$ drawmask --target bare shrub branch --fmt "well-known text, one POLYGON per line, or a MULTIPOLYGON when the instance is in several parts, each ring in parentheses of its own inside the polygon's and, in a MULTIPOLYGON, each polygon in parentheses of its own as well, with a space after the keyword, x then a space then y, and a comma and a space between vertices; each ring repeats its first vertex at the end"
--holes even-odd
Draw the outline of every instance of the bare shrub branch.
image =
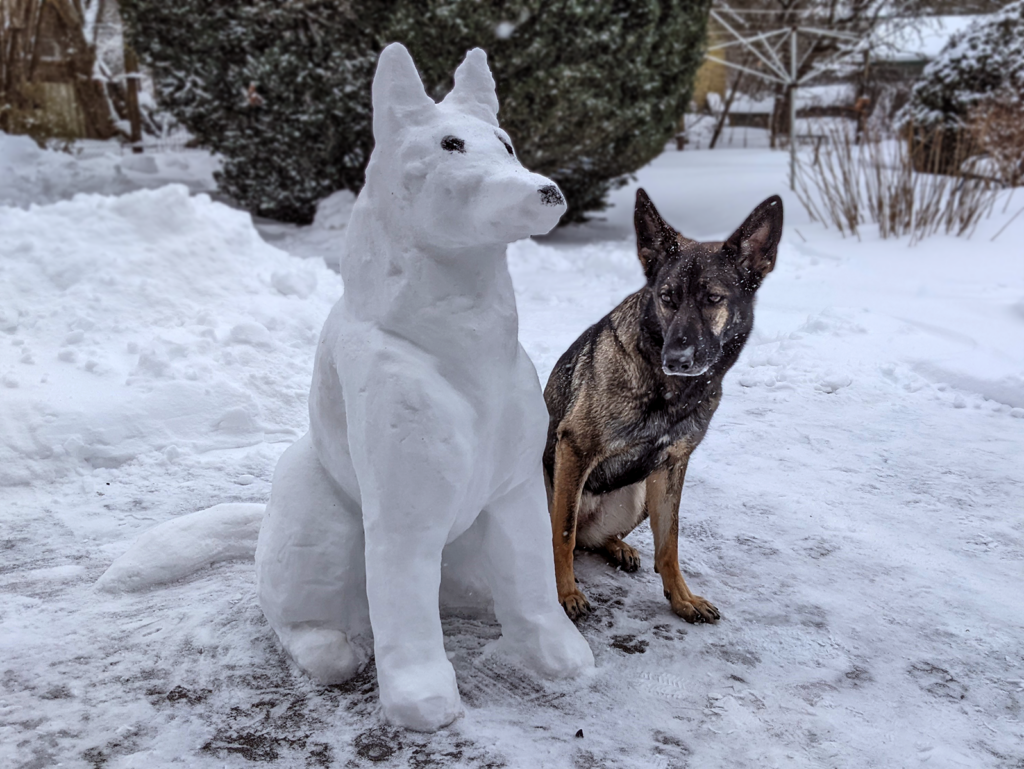
POLYGON ((827 141, 815 149, 810 161, 801 160, 797 194, 812 218, 826 225, 834 224, 844 236, 848 233, 860 237, 859 227, 869 222, 877 225, 881 238, 909 236, 911 244, 940 231, 957 236, 970 236, 981 219, 989 215, 1004 184, 1002 180, 973 172, 967 160, 974 152, 975 145, 971 134, 961 134, 952 139, 941 130, 926 135, 909 129, 906 139, 883 139, 876 133, 866 132, 856 144, 850 131, 832 126, 827 131, 827 141), (939 173, 952 168, 952 173, 939 173))

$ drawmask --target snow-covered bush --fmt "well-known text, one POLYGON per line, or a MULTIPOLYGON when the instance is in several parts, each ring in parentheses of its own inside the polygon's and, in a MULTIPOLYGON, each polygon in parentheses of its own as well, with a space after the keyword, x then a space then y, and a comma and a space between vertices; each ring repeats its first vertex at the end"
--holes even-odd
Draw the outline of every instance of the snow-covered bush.
POLYGON ((615 180, 638 169, 659 153, 674 133, 689 100, 693 77, 700 64, 709 0, 639 0, 628 5, 609 0, 550 3, 539 0, 366 0, 301 0, 284 4, 270 0, 236 2, 127 0, 122 5, 137 51, 153 72, 161 100, 200 142, 225 156, 220 186, 255 213, 287 221, 310 222, 317 200, 340 188, 358 191, 373 143, 370 122, 370 85, 379 51, 390 41, 402 41, 414 56, 431 96, 439 100, 451 87, 451 72, 470 47, 487 49, 498 88, 502 120, 524 165, 558 182, 570 206, 564 221, 581 220, 587 211, 600 210, 615 180))
POLYGON ((1018 0, 953 37, 936 58, 928 64, 914 88, 908 103, 897 116, 897 121, 905 128, 930 134, 938 131, 944 143, 951 148, 971 139, 966 131, 974 109, 998 94, 1001 100, 1024 101, 1024 0, 1018 0))

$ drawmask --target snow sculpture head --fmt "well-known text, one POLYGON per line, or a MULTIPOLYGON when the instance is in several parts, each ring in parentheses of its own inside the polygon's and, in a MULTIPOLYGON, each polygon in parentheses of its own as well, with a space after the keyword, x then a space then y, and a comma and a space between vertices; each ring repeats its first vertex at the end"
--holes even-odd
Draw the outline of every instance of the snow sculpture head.
POLYGON ((552 230, 565 210, 564 199, 556 186, 547 178, 527 171, 518 161, 508 135, 497 125, 498 100, 484 50, 472 49, 455 72, 453 91, 438 105, 426 93, 411 57, 401 44, 392 44, 382 52, 373 84, 374 133, 376 144, 367 172, 367 190, 378 196, 386 190, 395 196, 406 226, 414 226, 418 242, 442 248, 455 249, 491 244, 502 244, 552 230))

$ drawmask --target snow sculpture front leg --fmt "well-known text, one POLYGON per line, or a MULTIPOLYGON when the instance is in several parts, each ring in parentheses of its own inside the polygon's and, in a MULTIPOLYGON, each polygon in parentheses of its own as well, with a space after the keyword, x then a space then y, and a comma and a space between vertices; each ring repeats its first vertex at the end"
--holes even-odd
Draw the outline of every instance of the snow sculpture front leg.
POLYGON ((434 371, 423 355, 381 350, 372 365, 374 371, 359 384, 360 396, 345 399, 353 405, 349 414, 349 437, 353 463, 361 491, 365 540, 366 585, 381 701, 388 722, 419 731, 433 731, 451 722, 462 712, 454 671, 445 653, 439 611, 442 549, 458 516, 471 473, 472 412, 447 382, 434 371))
POLYGON ((593 654, 587 643, 558 603, 553 562, 548 543, 550 528, 541 468, 539 462, 533 477, 489 504, 483 514, 483 555, 489 568, 487 576, 491 588, 496 616, 502 627, 502 636, 497 648, 520 658, 543 675, 557 678, 574 676, 594 666, 593 654))

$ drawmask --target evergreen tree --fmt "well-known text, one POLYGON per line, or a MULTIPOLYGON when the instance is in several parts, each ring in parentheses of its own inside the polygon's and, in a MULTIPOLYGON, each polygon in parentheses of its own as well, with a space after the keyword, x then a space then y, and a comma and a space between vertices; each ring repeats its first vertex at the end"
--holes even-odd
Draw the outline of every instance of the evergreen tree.
POLYGON ((318 199, 341 187, 358 192, 372 145, 370 88, 378 51, 394 40, 407 45, 431 95, 440 100, 451 87, 451 75, 467 50, 478 45, 488 52, 501 104, 500 121, 512 137, 523 165, 558 182, 570 205, 564 221, 580 221, 588 211, 602 210, 608 189, 657 155, 675 131, 689 101, 693 77, 700 64, 709 0, 366 0, 357 4, 348 0, 124 0, 123 8, 137 52, 154 73, 162 102, 200 142, 226 158, 218 181, 222 189, 257 214, 294 222, 310 222, 318 199))

